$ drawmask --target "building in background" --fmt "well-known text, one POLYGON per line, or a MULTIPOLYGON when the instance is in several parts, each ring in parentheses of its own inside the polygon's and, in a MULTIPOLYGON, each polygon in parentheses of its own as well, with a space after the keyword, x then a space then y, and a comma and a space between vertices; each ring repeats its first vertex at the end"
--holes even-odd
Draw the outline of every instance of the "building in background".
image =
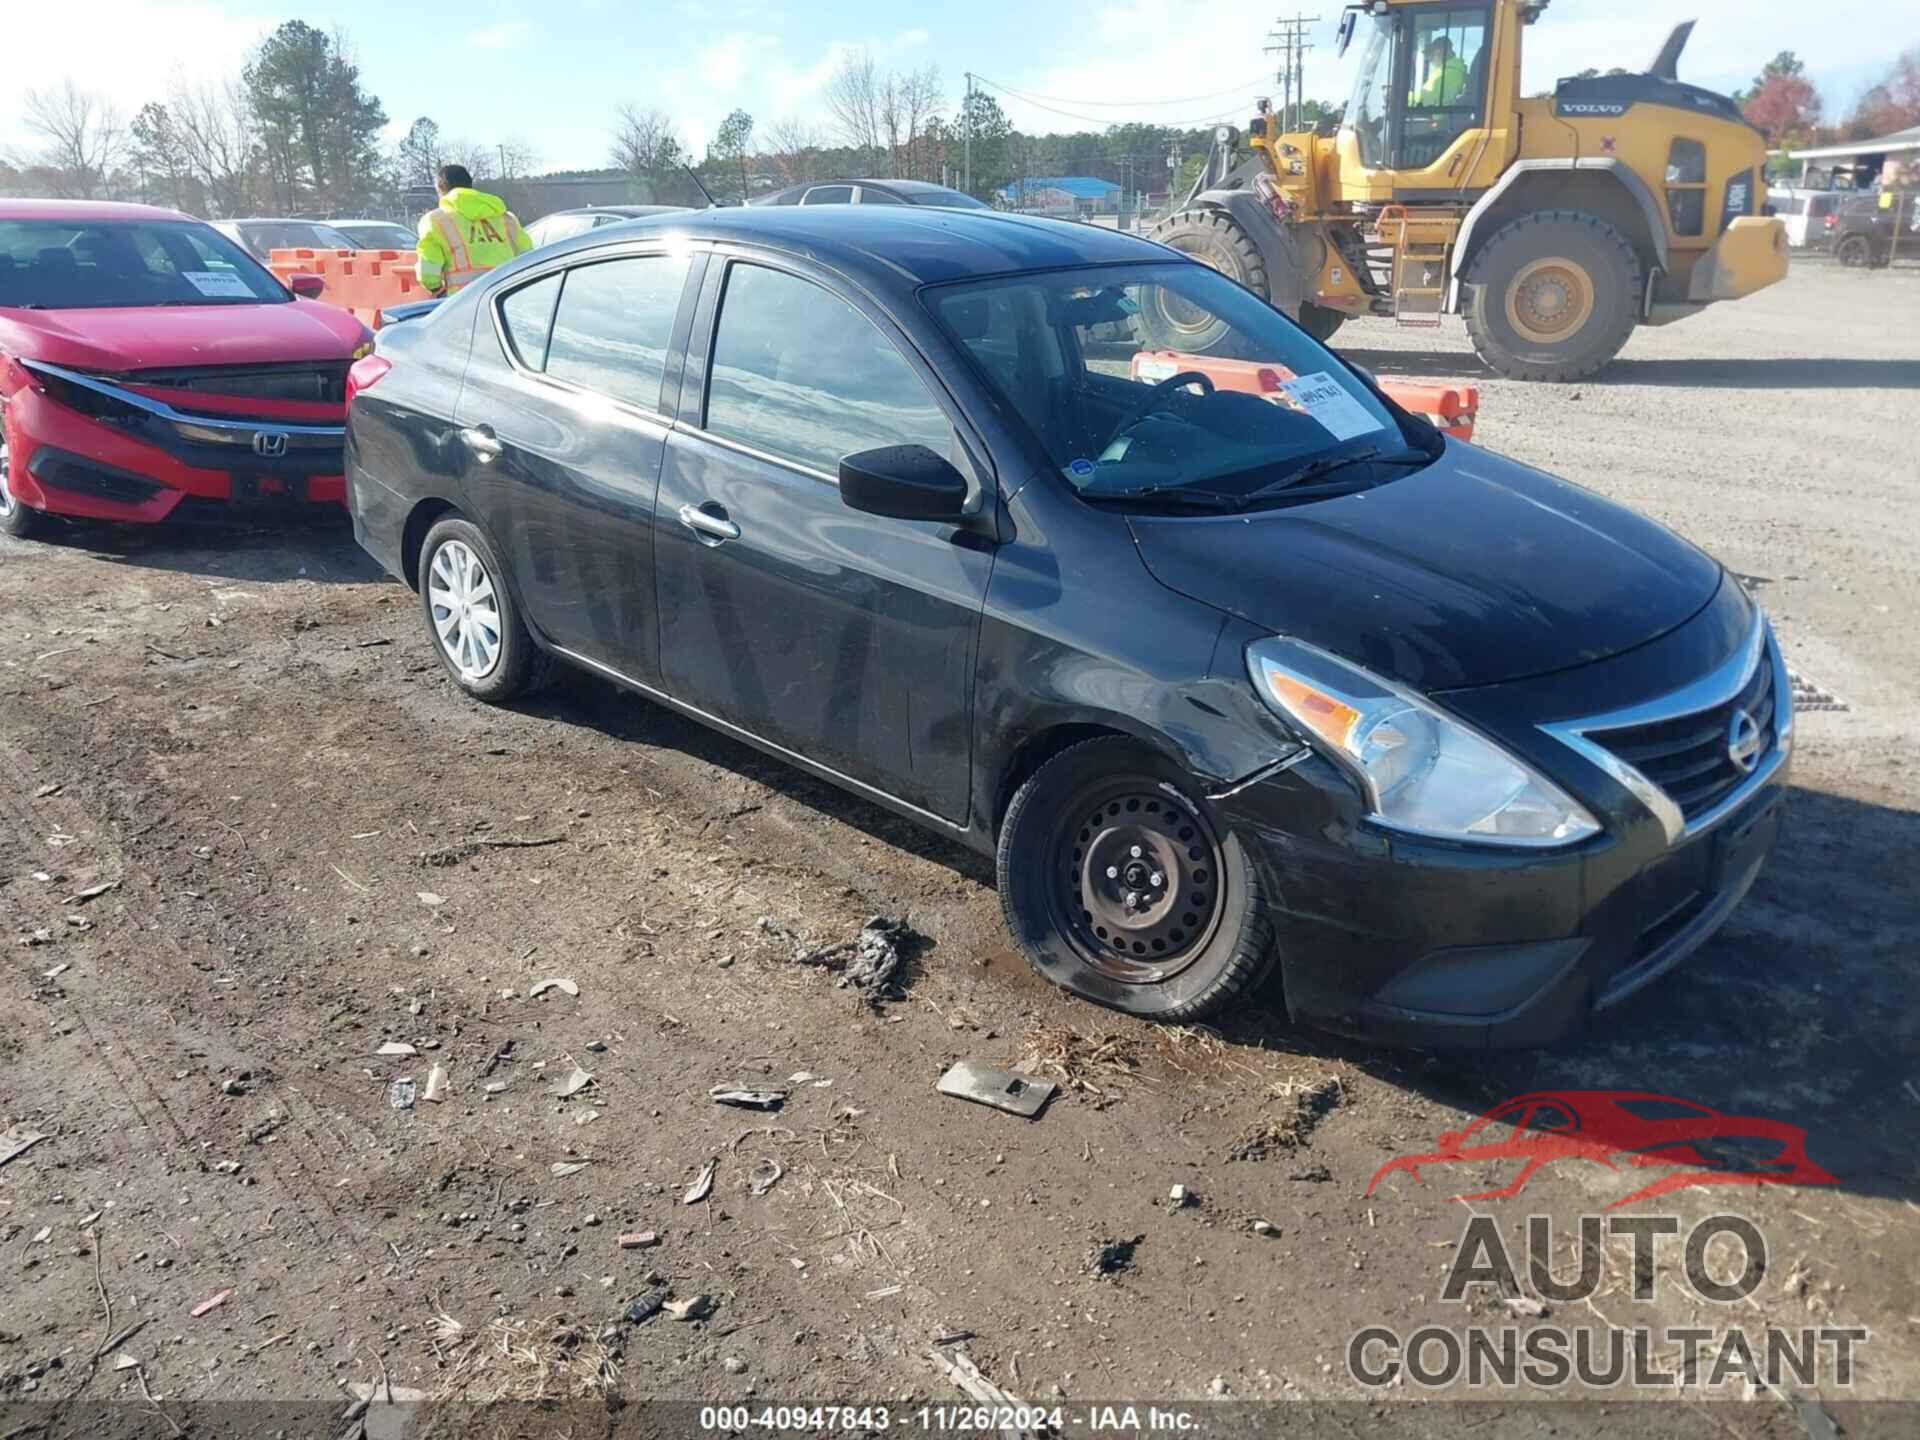
POLYGON ((995 192, 997 203, 1008 209, 1053 216, 1082 218, 1115 213, 1120 209, 1123 188, 1115 182, 1088 176, 1028 177, 1012 182, 995 192))
POLYGON ((1877 188, 1920 187, 1920 125, 1874 139, 1791 151, 1787 158, 1800 163, 1799 187, 1826 190, 1865 190, 1877 188))

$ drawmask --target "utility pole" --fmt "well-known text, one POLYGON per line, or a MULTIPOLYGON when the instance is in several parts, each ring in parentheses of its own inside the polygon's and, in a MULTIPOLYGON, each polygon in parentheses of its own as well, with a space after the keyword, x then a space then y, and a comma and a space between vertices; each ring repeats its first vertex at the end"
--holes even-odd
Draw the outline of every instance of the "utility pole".
POLYGON ((962 189, 970 195, 973 189, 971 165, 971 147, 975 112, 972 104, 974 75, 970 71, 965 73, 966 87, 966 99, 963 105, 965 135, 964 140, 964 183, 962 189))
POLYGON ((1292 17, 1280 17, 1269 34, 1266 52, 1280 56, 1275 77, 1282 94, 1278 117, 1282 133, 1290 133, 1304 124, 1303 112, 1306 99, 1304 87, 1304 52, 1315 47, 1307 40, 1308 28, 1319 23, 1320 17, 1297 14, 1292 17))

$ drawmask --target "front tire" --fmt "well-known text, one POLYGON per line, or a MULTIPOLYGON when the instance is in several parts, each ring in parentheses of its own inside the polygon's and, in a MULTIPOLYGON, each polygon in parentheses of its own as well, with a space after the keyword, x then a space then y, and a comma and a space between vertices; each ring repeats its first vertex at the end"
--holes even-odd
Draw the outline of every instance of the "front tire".
POLYGON ((1077 995, 1139 1017, 1164 1022, 1186 1022, 1210 1015, 1249 993, 1266 977, 1274 960, 1273 931, 1254 866, 1241 841, 1190 794, 1183 770, 1145 746, 1121 737, 1102 737, 1074 745, 1047 762, 1017 790, 1002 826, 997 857, 998 885, 1007 924, 1021 950, 1041 975, 1077 995))
POLYGON ((5 438, 4 417, 0 415, 0 533, 19 539, 43 538, 52 521, 41 512, 28 506, 14 495, 8 484, 8 446, 5 438))
POLYGON ((546 661, 525 625, 506 580, 506 569, 484 534, 472 522, 450 515, 431 527, 422 545, 417 572, 422 609, 437 657, 455 684, 473 699, 501 705, 535 689, 545 677, 546 661))
POLYGON ((1622 232, 1598 217, 1575 211, 1547 211, 1521 216, 1495 233, 1471 263, 1465 320, 1476 351, 1488 366, 1507 379, 1564 383, 1589 377, 1609 363, 1625 344, 1638 320, 1642 274, 1638 257, 1622 232))
MULTIPOLYGON (((1192 257, 1227 276, 1265 300, 1271 295, 1265 262, 1252 238, 1225 212, 1208 207, 1181 211, 1156 224, 1148 237, 1192 257)), ((1140 316, 1144 342, 1153 348, 1204 355, 1230 334, 1227 322, 1185 302, 1162 287, 1151 287, 1140 316)))

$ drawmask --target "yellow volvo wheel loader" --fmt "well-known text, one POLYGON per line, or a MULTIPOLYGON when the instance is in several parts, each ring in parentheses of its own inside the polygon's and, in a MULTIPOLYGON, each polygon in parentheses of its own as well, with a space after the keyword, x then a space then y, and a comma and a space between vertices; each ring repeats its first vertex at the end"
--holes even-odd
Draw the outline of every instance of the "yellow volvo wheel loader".
MULTIPOLYGON (((1338 127, 1282 135, 1263 101, 1245 136, 1223 126, 1194 192, 1151 235, 1237 279, 1324 339, 1350 316, 1391 316, 1404 325, 1438 325, 1445 314, 1462 314, 1479 355, 1506 378, 1564 382, 1591 375, 1618 354, 1636 324, 1670 324, 1716 301, 1742 297, 1784 278, 1788 264, 1785 225, 1765 212, 1765 142, 1729 98, 1680 81, 1675 70, 1693 23, 1678 25, 1647 71, 1561 79, 1551 96, 1521 96, 1522 32, 1546 10, 1548 0, 1369 0, 1343 11, 1339 48, 1361 47, 1354 89, 1338 127)), ((1220 340, 1216 323, 1164 292, 1139 322, 1157 346, 1200 354, 1220 340)))

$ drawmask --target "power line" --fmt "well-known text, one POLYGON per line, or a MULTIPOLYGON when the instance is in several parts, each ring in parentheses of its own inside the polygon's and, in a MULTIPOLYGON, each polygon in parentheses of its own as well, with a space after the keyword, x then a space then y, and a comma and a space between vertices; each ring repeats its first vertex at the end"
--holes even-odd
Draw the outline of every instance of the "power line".
POLYGON ((1106 101, 1041 95, 1023 90, 977 75, 976 79, 995 88, 1033 103, 1050 102, 1099 108, 1135 108, 1180 105, 1204 101, 1260 88, 1267 78, 1263 73, 1241 84, 1206 94, 1167 100, 1139 101, 1106 101))
MULTIPOLYGON (((994 88, 1014 99, 1049 113, 1099 126, 1109 126, 1122 123, 1112 117, 1087 115, 1040 103, 976 74, 972 77, 976 83, 994 88)), ((1195 129, 1233 118, 1240 114, 1242 107, 1235 107, 1195 119, 1138 121, 1167 129, 1195 129)))

